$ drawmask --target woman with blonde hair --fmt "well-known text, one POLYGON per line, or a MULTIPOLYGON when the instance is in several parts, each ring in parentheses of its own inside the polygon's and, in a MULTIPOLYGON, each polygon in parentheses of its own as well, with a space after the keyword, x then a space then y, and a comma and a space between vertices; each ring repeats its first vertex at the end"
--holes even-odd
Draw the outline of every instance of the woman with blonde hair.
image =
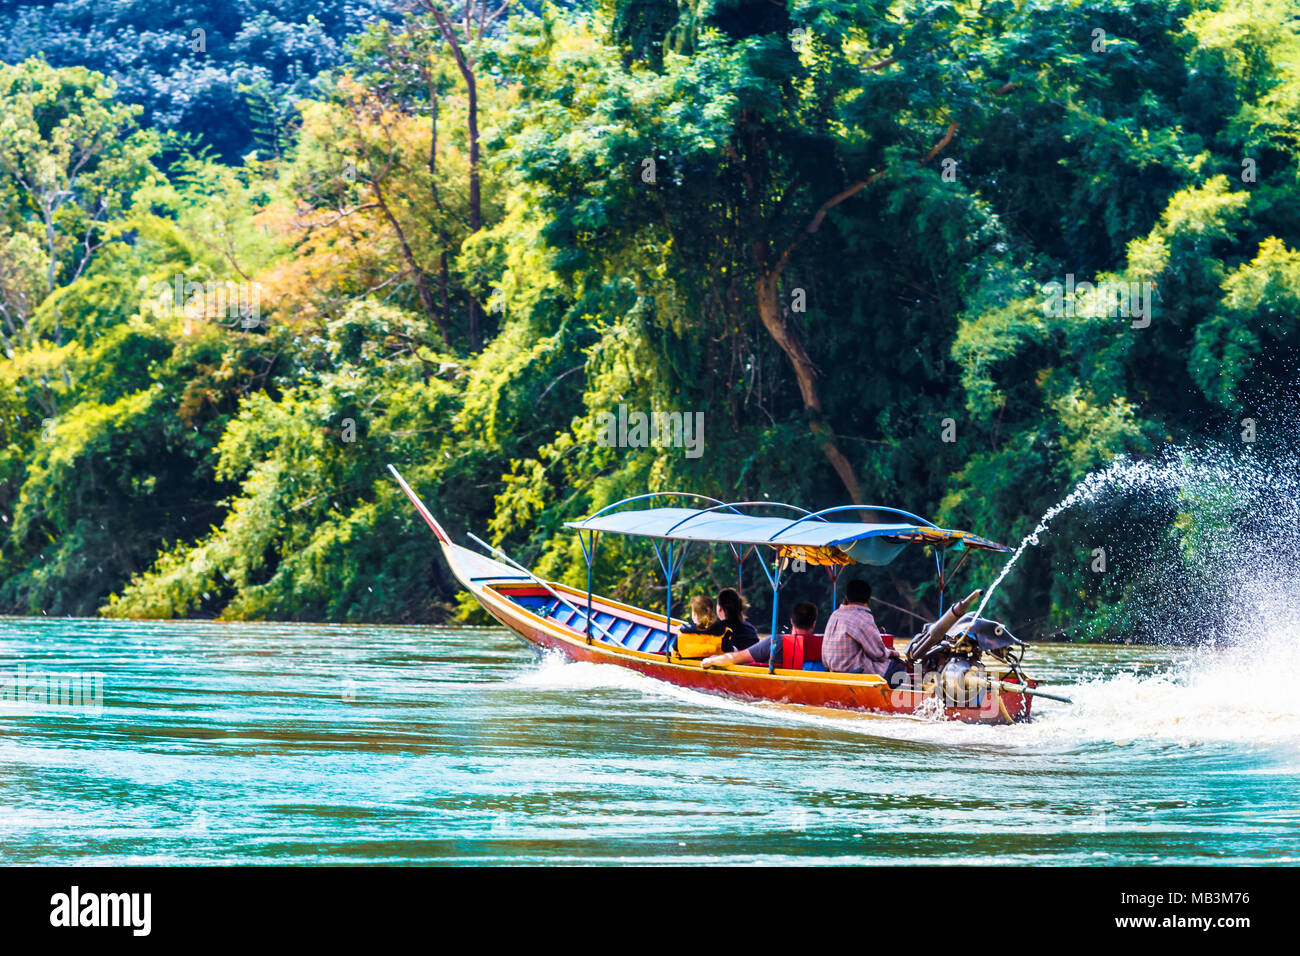
POLYGON ((695 658, 717 653, 721 650, 723 638, 727 632, 726 625, 718 619, 715 613, 715 601, 706 595, 695 595, 689 602, 691 618, 690 622, 682 626, 674 639, 676 651, 682 657, 695 658))

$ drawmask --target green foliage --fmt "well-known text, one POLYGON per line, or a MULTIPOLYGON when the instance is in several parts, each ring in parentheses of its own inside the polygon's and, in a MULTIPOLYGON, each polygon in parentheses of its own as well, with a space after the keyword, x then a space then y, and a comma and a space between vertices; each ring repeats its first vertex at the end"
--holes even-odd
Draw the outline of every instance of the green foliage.
POLYGON ((396 16, 401 5, 393 0, 278 0, 256 3, 203 0, 164 3, 159 0, 117 0, 109 5, 92 0, 59 0, 43 3, 7 3, 0 12, 0 61, 13 63, 42 54, 56 67, 81 66, 121 78, 123 102, 139 105, 150 127, 200 141, 228 162, 236 162, 254 148, 277 154, 283 120, 295 100, 313 92, 319 73, 346 62, 345 40, 375 17, 396 16))
MULTIPOLYGON (((202 9, 227 41, 213 62, 243 64, 221 81, 212 72, 193 88, 229 120, 212 124, 221 159, 188 153, 158 133, 196 128, 197 119, 162 106, 170 86, 216 69, 167 53, 126 72, 122 88, 79 66, 0 66, 0 608, 29 612, 333 620, 481 620, 445 576, 425 529, 386 475, 395 462, 453 531, 483 530, 543 573, 586 583, 577 541, 562 522, 645 490, 686 489, 729 499, 793 501, 810 508, 844 503, 845 483, 825 451, 834 442, 867 498, 1013 542, 1087 473, 1121 455, 1233 428, 1272 383, 1294 380, 1296 317, 1300 308, 1300 3, 1271 0, 1248 9, 1226 0, 1067 3, 601 2, 580 13, 525 5, 472 41, 483 154, 478 167, 483 228, 470 225, 470 101, 442 35, 423 17, 369 25, 346 61, 338 44, 365 4, 309 21, 299 4, 281 5, 274 16, 202 9), (705 414, 704 450, 607 447, 596 439, 601 414, 640 409, 705 414), (1049 282, 1119 283, 1147 291, 1150 318, 1050 306, 1049 282), (186 314, 175 289, 251 282, 263 289, 263 323, 186 314), (302 38, 329 38, 296 73, 284 59, 302 38), (491 318, 480 350, 462 318, 480 306, 491 318), (813 371, 800 382, 795 339, 813 371), (233 164, 256 141, 263 160, 233 164)), ((1029 632, 1111 636, 1125 625, 1139 577, 1088 572, 1088 550, 1067 533, 1029 554, 996 598, 1029 632)), ((658 568, 642 542, 602 541, 597 586, 629 600, 658 601, 658 568)), ((927 556, 919 553, 874 576, 878 594, 923 616, 934 612, 927 556)), ((736 570, 725 554, 699 549, 684 568, 681 593, 733 582, 736 570)), ((1198 531, 1189 518, 1169 514, 1163 545, 1170 560, 1193 562, 1198 531)), ((950 588, 986 584, 994 568, 972 557, 950 588)), ((29 10, 6 50, 46 35, 29 10)), ((48 35, 67 35, 76 2, 57 5, 48 35)), ((181 4, 160 33, 187 28, 201 5, 181 4)), ((107 69, 130 43, 76 62, 107 69)), ((823 581, 797 580, 795 591, 824 598, 823 581)))
POLYGON ((132 205, 134 192, 147 189, 157 178, 149 159, 157 147, 156 137, 134 126, 139 109, 114 102, 115 83, 80 67, 56 70, 41 59, 31 59, 15 66, 0 65, 0 101, 6 106, 0 125, 0 246, 6 250, 6 264, 0 268, 0 310, 7 326, 7 342, 22 338, 28 331, 24 327, 43 300, 49 314, 48 333, 61 342, 59 296, 52 295, 58 286, 81 278, 102 246, 121 237, 123 217, 132 205))

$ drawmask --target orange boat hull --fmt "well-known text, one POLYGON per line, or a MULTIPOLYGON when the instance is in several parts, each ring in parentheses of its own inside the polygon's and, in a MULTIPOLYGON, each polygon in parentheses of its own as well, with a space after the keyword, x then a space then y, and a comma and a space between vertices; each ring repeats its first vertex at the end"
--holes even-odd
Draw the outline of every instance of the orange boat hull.
MULTIPOLYGON (((459 581, 497 621, 538 650, 557 652, 572 660, 623 667, 672 685, 741 700, 858 712, 909 715, 934 707, 934 695, 909 688, 891 688, 880 676, 822 671, 775 669, 751 665, 704 669, 699 661, 663 654, 667 631, 684 623, 661 616, 553 582, 544 582, 530 573, 489 558, 456 544, 394 469, 398 482, 438 539, 450 567, 459 581), (604 629, 614 620, 624 637, 604 629), (594 626, 585 622, 589 600, 594 626), (537 604, 538 595, 550 598, 537 604)), ((1000 723, 1029 720, 1032 696, 1005 689, 986 691, 973 707, 946 707, 945 717, 969 722, 1000 723)))
MULTIPOLYGON (((852 711, 910 715, 933 706, 933 694, 907 688, 892 688, 876 675, 841 674, 823 671, 797 671, 778 669, 770 674, 766 666, 735 666, 723 669, 703 669, 698 661, 628 650, 558 624, 514 604, 509 597, 514 585, 499 583, 470 588, 488 612, 526 643, 541 650, 560 653, 571 660, 620 666, 677 686, 742 700, 852 711)), ((977 707, 945 707, 945 717, 961 721, 998 724, 1029 720, 1032 697, 1004 690, 985 694, 977 707)), ((593 598, 593 610, 613 612, 623 617, 663 627, 664 619, 606 598, 593 598)), ((547 585, 580 607, 585 607, 586 596, 560 584, 547 585)))

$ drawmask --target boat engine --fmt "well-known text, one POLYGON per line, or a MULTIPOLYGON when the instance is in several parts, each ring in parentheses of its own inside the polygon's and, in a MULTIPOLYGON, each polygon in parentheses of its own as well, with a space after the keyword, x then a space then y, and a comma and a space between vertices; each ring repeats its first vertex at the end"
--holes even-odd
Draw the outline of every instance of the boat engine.
POLYGON ((946 706, 978 706, 983 692, 987 687, 986 671, 983 664, 966 656, 953 656, 944 664, 937 677, 936 694, 946 706))
POLYGON ((922 686, 925 691, 932 692, 947 706, 978 707, 983 693, 987 690, 989 678, 982 659, 985 654, 1002 663, 1009 665, 1013 673, 1017 672, 1025 645, 1000 622, 976 617, 974 612, 969 612, 958 619, 941 635, 933 624, 912 639, 906 651, 907 661, 913 666, 919 666, 923 676, 922 686))

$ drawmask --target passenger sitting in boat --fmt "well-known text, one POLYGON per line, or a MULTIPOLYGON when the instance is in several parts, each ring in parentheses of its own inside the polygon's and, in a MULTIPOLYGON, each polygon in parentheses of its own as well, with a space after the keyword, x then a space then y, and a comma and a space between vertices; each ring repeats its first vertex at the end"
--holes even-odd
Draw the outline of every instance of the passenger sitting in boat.
POLYGON ((730 588, 723 588, 717 595, 716 607, 718 616, 727 629, 723 636, 721 649, 724 653, 747 649, 759 641, 757 628, 744 617, 746 602, 737 590, 730 588))
POLYGON ((715 612, 715 601, 706 595, 696 595, 690 599, 691 622, 682 626, 680 632, 685 633, 719 635, 725 635, 727 628, 726 624, 718 618, 715 612))
POLYGON ((906 672, 906 666, 897 650, 886 646, 868 605, 871 597, 871 587, 865 580, 855 579, 846 583, 844 603, 832 613, 826 624, 822 649, 822 661, 827 670, 846 673, 869 673, 884 677, 887 681, 898 672, 906 672))
POLYGON ((674 639, 674 650, 680 656, 688 658, 701 658, 746 647, 758 641, 757 630, 743 617, 744 601, 735 589, 724 589, 715 600, 702 595, 692 598, 690 602, 692 621, 679 629, 674 639), (740 621, 736 627, 728 623, 728 619, 740 621))
MULTIPOLYGON (((802 667, 804 656, 804 642, 815 635, 818 612, 816 605, 810 602, 797 603, 791 613, 791 634, 782 636, 781 660, 777 666, 789 668, 802 667)), ((758 663, 765 664, 769 662, 773 638, 768 636, 749 648, 730 653, 719 654, 704 659, 701 666, 705 668, 738 664, 758 663)))

